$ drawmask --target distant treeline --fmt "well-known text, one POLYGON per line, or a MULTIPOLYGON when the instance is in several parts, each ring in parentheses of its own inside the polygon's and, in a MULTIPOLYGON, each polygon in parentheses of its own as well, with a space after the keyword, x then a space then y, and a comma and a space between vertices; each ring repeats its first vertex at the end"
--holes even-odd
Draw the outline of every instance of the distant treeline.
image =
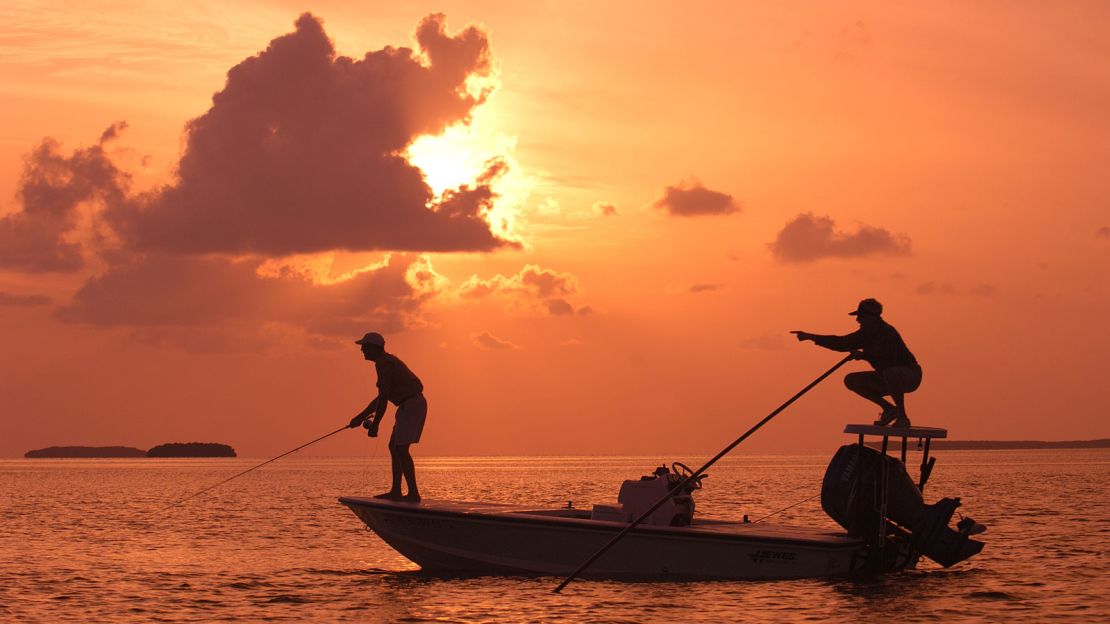
POLYGON ((192 443, 172 443, 164 444, 151 448, 147 453, 147 457, 235 457, 236 453, 231 446, 217 443, 204 443, 194 442, 192 443))
POLYGON ((191 442, 193 443, 168 443, 154 447, 147 451, 136 448, 119 446, 99 447, 72 446, 64 447, 52 447, 28 451, 24 454, 24 458, 125 458, 148 457, 156 458, 189 457, 237 457, 236 452, 231 446, 224 444, 191 442))
MULTIPOLYGON (((1010 441, 933 439, 931 443, 931 449, 938 450, 996 450, 1019 449, 1073 449, 1096 448, 1110 448, 1110 439, 1081 440, 1077 441, 1010 441)), ((867 442, 868 446, 879 447, 879 442, 867 442)))

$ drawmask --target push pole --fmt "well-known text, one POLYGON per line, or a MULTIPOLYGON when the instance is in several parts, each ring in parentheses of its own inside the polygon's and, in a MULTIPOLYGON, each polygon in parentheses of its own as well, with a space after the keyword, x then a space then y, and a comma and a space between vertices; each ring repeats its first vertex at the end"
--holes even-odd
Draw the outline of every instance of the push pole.
POLYGON ((349 428, 349 424, 322 436, 253 467, 239 473, 220 482, 199 491, 178 501, 174 502, 162 509, 164 511, 174 507, 241 476, 279 459, 349 428))
POLYGON ((706 470, 743 441, 794 402, 846 363, 856 357, 854 351, 806 386, 792 397, 752 427, 697 470, 691 474, 675 487, 671 488, 667 494, 627 526, 603 547, 588 559, 554 589, 554 593, 559 593, 592 564, 609 550, 627 534, 634 529, 668 500, 682 490, 685 486, 699 477, 706 470))

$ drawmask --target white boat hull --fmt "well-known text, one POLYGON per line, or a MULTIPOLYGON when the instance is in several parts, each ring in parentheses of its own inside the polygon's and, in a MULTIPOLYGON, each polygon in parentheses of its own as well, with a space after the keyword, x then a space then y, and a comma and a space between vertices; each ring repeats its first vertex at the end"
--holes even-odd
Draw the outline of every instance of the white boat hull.
MULTIPOLYGON (((364 523, 394 549, 427 571, 477 573, 518 573, 567 575, 624 529, 625 523, 591 520, 580 510, 530 510, 516 506, 442 501, 407 503, 370 498, 344 497, 339 501, 350 508, 364 523)), ((788 579, 845 575, 858 568, 866 552, 863 541, 840 533, 790 526, 697 520, 689 527, 639 526, 591 566, 585 575, 597 577, 665 577, 731 579, 788 579)))

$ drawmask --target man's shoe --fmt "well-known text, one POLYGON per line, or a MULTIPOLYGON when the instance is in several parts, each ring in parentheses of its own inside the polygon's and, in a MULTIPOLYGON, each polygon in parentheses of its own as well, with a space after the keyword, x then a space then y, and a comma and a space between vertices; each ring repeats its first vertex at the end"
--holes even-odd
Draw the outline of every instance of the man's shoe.
POLYGON ((420 495, 418 494, 409 493, 397 499, 403 502, 409 502, 416 503, 420 501, 421 499, 420 495))
POLYGON ((403 498, 400 492, 391 491, 377 495, 373 498, 399 501, 403 498))
POLYGON ((911 425, 910 421, 907 417, 903 416, 896 419, 891 427, 898 428, 909 428, 911 425))
POLYGON ((897 412, 893 411, 884 411, 881 415, 880 419, 873 422, 873 424, 877 426, 884 426, 896 420, 897 416, 897 412))

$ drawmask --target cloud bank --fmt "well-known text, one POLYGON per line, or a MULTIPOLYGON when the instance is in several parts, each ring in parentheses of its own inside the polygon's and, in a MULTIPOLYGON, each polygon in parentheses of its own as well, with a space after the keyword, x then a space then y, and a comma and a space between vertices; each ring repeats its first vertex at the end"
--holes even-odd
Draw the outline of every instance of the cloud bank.
POLYGON ((258 326, 268 323, 281 323, 299 327, 310 333, 332 336, 355 335, 373 326, 385 331, 401 330, 435 292, 419 289, 419 273, 433 271, 428 258, 389 258, 380 266, 358 272, 340 283, 320 284, 307 274, 286 270, 273 275, 260 274, 262 260, 153 254, 125 261, 103 274, 89 279, 70 302, 56 313, 61 320, 105 326, 151 327, 193 327, 231 323, 242 323, 258 326))
POLYGON ((811 213, 803 213, 788 222, 769 246, 775 258, 783 263, 799 263, 834 257, 851 258, 875 255, 905 256, 911 253, 911 240, 905 235, 892 233, 885 229, 863 224, 853 233, 837 232, 835 222, 828 216, 816 216, 811 213))
POLYGON ((51 304, 52 298, 42 295, 18 295, 2 291, 0 291, 0 307, 36 307, 51 304))

